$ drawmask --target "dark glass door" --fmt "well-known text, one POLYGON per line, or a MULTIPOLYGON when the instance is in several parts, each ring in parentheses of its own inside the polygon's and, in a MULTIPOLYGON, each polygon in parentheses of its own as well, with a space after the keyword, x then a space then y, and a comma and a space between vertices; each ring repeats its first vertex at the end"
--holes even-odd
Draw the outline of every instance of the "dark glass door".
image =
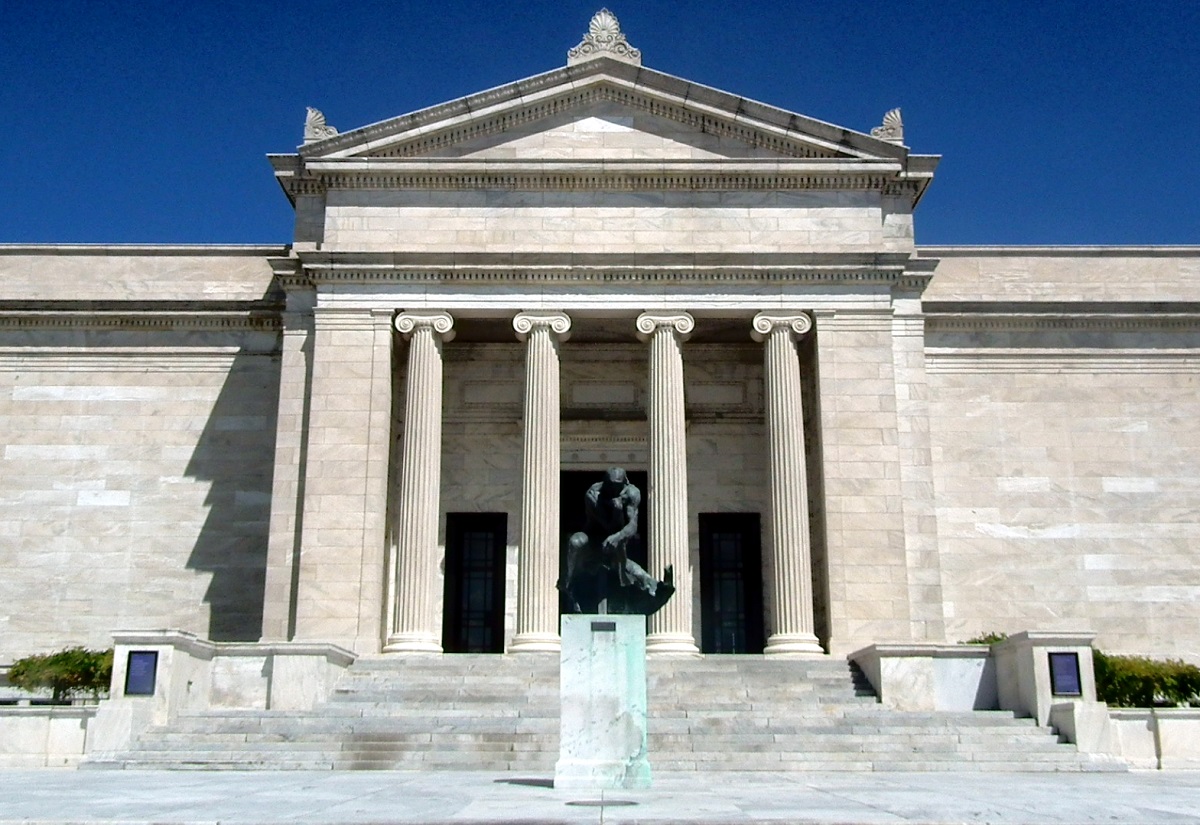
POLYGON ((764 645, 764 628, 762 602, 762 569, 759 514, 699 514, 702 626, 702 653, 762 653, 764 645))
POLYGON ((448 653, 503 653, 505 564, 507 525, 507 513, 447 513, 443 648, 448 653))

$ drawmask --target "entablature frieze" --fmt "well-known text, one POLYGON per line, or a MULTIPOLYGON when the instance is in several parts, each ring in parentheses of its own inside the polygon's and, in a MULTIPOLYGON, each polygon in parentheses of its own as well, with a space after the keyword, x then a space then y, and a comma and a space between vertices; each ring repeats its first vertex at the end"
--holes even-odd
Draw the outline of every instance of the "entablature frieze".
POLYGON ((329 191, 409 189, 441 191, 496 190, 540 192, 565 192, 734 191, 873 191, 890 196, 903 196, 915 200, 927 181, 910 179, 898 163, 865 161, 852 164, 837 160, 817 161, 672 161, 668 162, 612 161, 590 164, 573 161, 471 161, 334 160, 317 162, 281 180, 289 196, 322 196, 329 191))
POLYGON ((953 333, 991 331, 1010 332, 1075 331, 1175 331, 1200 332, 1200 312, 1083 312, 1039 313, 1035 312, 981 313, 926 313, 925 326, 927 333, 953 333))
POLYGON ((57 328, 100 329, 161 330, 181 331, 192 330, 245 330, 274 332, 282 328, 281 314, 277 311, 257 310, 238 312, 207 312, 119 311, 64 311, 0 311, 0 329, 52 329, 57 328))
POLYGON ((289 192, 300 195, 318 195, 330 190, 385 189, 558 191, 780 191, 814 190, 878 191, 890 186, 894 194, 917 194, 917 183, 903 178, 903 165, 894 161, 792 160, 677 160, 665 161, 611 160, 589 162, 577 160, 515 160, 338 159, 308 162, 303 174, 287 180, 289 192))
POLYGON ((704 284, 730 285, 753 284, 792 285, 832 284, 881 285, 902 292, 923 289, 933 275, 921 269, 914 271, 907 266, 911 256, 907 252, 859 253, 820 252, 805 254, 693 254, 631 255, 594 253, 520 255, 405 253, 319 250, 297 252, 303 269, 286 283, 304 287, 361 283, 431 284, 494 284, 646 285, 656 289, 669 284, 693 285, 704 284))

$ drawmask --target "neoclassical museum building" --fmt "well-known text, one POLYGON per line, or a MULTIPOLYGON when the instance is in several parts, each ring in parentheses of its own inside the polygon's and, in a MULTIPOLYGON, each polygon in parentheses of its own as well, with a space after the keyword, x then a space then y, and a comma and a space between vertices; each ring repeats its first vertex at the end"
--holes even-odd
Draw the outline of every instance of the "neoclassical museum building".
POLYGON ((310 109, 299 149, 268 158, 296 217, 293 242, 276 246, 0 246, 0 663, 73 644, 108 647, 114 630, 178 629, 215 642, 323 642, 361 654, 557 651, 563 538, 581 527, 584 490, 617 466, 642 490, 639 561, 659 579, 672 566, 678 593, 647 625, 650 653, 844 654, 878 642, 956 642, 983 633, 1087 628, 1106 650, 1200 659, 1200 247, 917 247, 913 224, 939 159, 910 150, 898 109, 862 131, 826 123, 646 68, 610 15, 601 12, 562 68, 343 133, 310 109))

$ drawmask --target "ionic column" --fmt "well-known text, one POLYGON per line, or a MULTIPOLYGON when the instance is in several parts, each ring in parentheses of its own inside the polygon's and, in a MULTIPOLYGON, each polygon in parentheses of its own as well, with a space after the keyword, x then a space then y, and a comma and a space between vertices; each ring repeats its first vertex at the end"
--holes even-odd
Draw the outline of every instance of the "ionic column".
POLYGON ((404 429, 399 488, 394 623, 384 650, 388 652, 441 652, 439 637, 440 622, 434 608, 438 568, 437 537, 439 509, 442 407, 442 344, 453 338, 453 318, 445 312, 402 312, 395 320, 396 329, 409 340, 404 429))
POLYGON ((661 653, 698 653, 692 627, 692 578, 688 538, 687 472, 683 371, 681 344, 694 327, 694 319, 687 313, 658 314, 645 312, 636 319, 639 337, 650 342, 649 408, 650 442, 649 488, 647 496, 650 503, 648 571, 653 577, 661 576, 667 565, 674 567, 676 592, 672 599, 648 620, 647 651, 661 653))
POLYGON ((824 653, 814 632, 811 561, 800 370, 795 338, 811 330, 812 323, 807 315, 760 313, 753 320, 753 337, 765 344, 764 364, 770 481, 773 576, 769 585, 772 598, 772 624, 764 653, 824 653))
POLYGON ((522 312, 515 316, 513 325, 519 339, 527 342, 524 401, 524 439, 521 530, 518 563, 517 611, 515 633, 509 648, 511 652, 559 651, 560 647, 558 628, 558 597, 555 585, 559 566, 560 470, 560 389, 558 345, 569 338, 570 318, 562 312, 522 312))

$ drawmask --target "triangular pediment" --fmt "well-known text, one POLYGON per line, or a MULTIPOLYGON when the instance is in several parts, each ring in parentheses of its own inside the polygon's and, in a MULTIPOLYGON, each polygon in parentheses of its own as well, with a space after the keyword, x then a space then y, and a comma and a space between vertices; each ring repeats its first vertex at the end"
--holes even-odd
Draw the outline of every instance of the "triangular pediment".
POLYGON ((678 160, 732 158, 818 158, 840 160, 895 160, 908 155, 903 146, 648 69, 608 59, 598 59, 582 65, 571 66, 304 145, 299 154, 306 159, 424 158, 523 159, 621 158, 678 160))
POLYGON ((601 159, 680 160, 734 158, 774 158, 787 157, 774 148, 753 143, 740 137, 704 129, 693 123, 674 120, 610 100, 599 99, 543 118, 518 124, 509 129, 434 148, 423 157, 462 158, 485 160, 524 159, 601 159))

